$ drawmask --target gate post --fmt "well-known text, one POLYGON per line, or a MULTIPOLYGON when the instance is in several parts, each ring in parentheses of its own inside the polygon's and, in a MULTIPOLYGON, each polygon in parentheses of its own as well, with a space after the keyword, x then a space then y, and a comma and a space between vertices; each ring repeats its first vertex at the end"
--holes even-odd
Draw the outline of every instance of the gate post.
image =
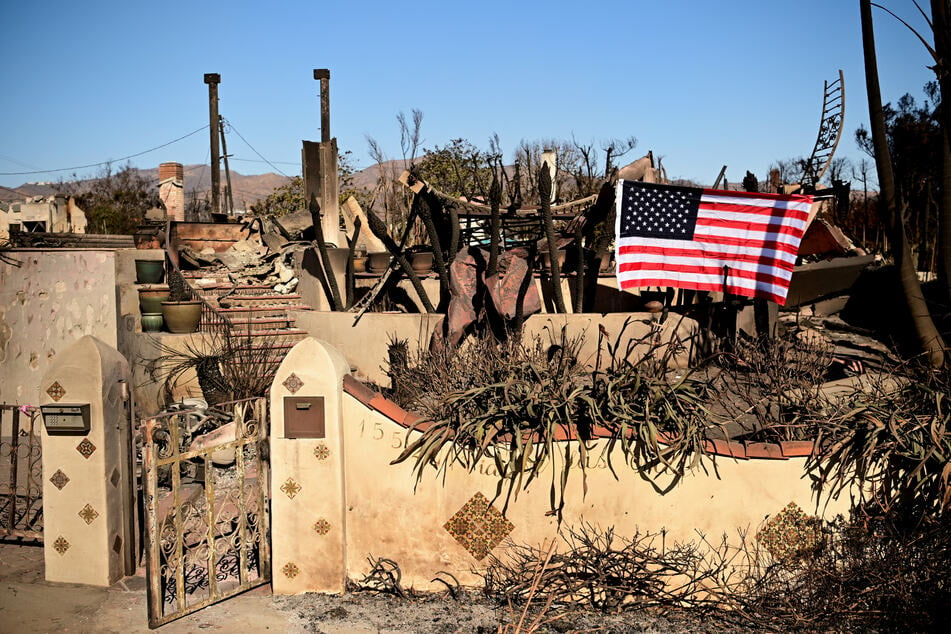
POLYGON ((270 390, 271 530, 272 552, 272 586, 274 594, 297 594, 307 592, 344 592, 346 585, 346 524, 342 424, 343 377, 349 373, 349 365, 340 353, 328 343, 310 337, 298 343, 281 363, 270 390))
POLYGON ((109 586, 123 576, 134 573, 130 460, 131 455, 128 382, 131 376, 128 364, 120 352, 87 334, 55 357, 40 383, 40 402, 43 413, 42 445, 43 469, 45 579, 50 581, 109 586))

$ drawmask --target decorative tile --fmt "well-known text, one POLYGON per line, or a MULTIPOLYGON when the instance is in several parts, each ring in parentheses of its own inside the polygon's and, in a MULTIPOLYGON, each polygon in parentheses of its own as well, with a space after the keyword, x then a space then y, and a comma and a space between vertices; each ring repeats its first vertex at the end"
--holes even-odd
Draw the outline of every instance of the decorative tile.
POLYGON ((319 518, 313 526, 313 530, 319 535, 325 535, 329 532, 331 527, 329 522, 323 518, 319 518))
POLYGON ((808 554, 819 546, 822 538, 821 531, 821 521, 816 517, 807 515, 796 503, 792 502, 781 511, 770 518, 756 534, 756 538, 778 563, 790 563, 808 554))
POLYGON ((79 453, 88 459, 95 451, 96 449, 95 445, 87 438, 84 438, 79 444, 76 448, 79 453))
POLYGON ((70 480, 68 476, 64 472, 59 469, 50 477, 50 481, 60 490, 62 490, 70 480))
POLYGON ((291 500, 300 492, 302 488, 294 479, 289 477, 281 486, 281 491, 285 493, 291 500))
POLYGON ((120 473, 118 468, 115 468, 112 473, 110 477, 110 482, 114 487, 118 486, 120 478, 120 473))
POLYGON ((328 446, 324 443, 319 443, 314 450, 314 454, 317 459, 321 461, 326 460, 330 455, 330 451, 328 446))
POLYGON ((301 380, 295 373, 291 373, 285 380, 282 384, 293 394, 297 392, 304 384, 301 380))
POLYGON ((65 389, 56 381, 47 389, 47 393, 54 401, 59 402, 66 393, 65 389))
POLYGON ((60 555, 64 555, 70 547, 69 543, 63 536, 59 536, 54 542, 53 547, 60 555))
POLYGON ((117 534, 112 545, 112 549, 116 554, 120 553, 122 546, 122 538, 117 534))
POLYGON ((507 536, 514 529, 514 525, 489 503, 488 499, 478 491, 443 527, 477 560, 481 560, 507 536))
POLYGON ((78 513, 81 518, 89 525, 100 515, 91 505, 87 503, 83 509, 78 513))
POLYGON ((300 572, 300 570, 297 565, 292 562, 288 562, 281 568, 282 572, 287 578, 292 579, 296 577, 300 572))

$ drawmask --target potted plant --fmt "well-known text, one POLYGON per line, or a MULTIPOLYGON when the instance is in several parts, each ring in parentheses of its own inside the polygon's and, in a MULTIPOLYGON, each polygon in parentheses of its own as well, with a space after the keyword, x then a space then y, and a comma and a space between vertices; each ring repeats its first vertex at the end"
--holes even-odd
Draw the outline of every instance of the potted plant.
POLYGON ((170 291, 168 285, 150 284, 146 285, 141 285, 138 289, 140 312, 143 314, 156 314, 161 313, 161 303, 170 299, 170 291))
POLYGON ((419 275, 426 275, 433 271, 434 254, 431 246, 425 245, 417 245, 409 249, 407 253, 408 259, 415 273, 419 275))
POLYGON ((162 282, 164 271, 164 262, 161 260, 147 259, 135 259, 136 280, 138 284, 156 284, 162 282))
POLYGON ((193 299, 185 281, 180 272, 174 268, 169 268, 169 300, 161 302, 163 319, 169 332, 180 334, 192 333, 196 331, 201 318, 201 302, 197 299, 193 299))

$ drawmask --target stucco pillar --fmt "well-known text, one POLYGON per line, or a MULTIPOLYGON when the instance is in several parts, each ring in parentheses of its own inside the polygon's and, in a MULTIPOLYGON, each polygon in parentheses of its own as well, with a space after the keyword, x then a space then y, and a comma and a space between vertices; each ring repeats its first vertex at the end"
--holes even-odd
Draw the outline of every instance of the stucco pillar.
POLYGON ((270 391, 271 423, 270 434, 271 484, 272 586, 275 594, 297 594, 307 592, 344 592, 347 576, 345 560, 346 539, 342 421, 342 381, 350 369, 343 356, 328 343, 308 337, 297 344, 284 359, 277 372, 270 391))
POLYGON ((128 406, 130 370, 124 357, 116 350, 95 337, 87 335, 79 339, 55 357, 40 385, 40 404, 44 411, 42 441, 45 576, 48 581, 108 586, 123 576, 134 573, 132 522, 130 419, 128 406), (54 409, 62 412, 88 404, 88 430, 63 429, 79 421, 65 413, 55 419, 54 409))

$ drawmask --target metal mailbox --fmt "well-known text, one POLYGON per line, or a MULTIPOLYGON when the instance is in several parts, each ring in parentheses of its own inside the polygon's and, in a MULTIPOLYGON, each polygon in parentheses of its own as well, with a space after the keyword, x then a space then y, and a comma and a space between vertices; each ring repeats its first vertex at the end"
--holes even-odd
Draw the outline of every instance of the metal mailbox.
POLYGON ((90 404, 67 404, 41 405, 41 408, 44 424, 48 433, 53 434, 59 433, 64 434, 87 434, 90 429, 90 404))
POLYGON ((325 438, 325 410, 324 397, 320 396, 310 397, 284 397, 284 438, 325 438))

